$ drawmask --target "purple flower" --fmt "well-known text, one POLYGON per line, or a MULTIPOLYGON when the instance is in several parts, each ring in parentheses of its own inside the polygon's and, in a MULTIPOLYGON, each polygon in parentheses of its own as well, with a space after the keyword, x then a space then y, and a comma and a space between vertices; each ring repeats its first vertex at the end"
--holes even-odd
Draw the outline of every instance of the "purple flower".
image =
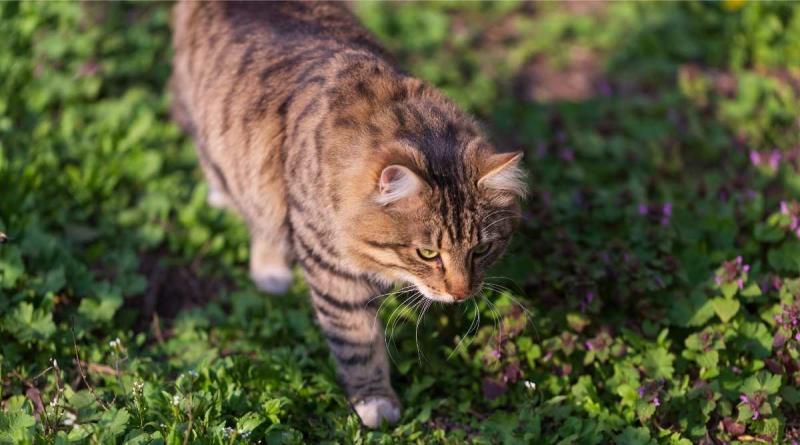
POLYGON ((611 86, 608 82, 605 81, 601 81, 598 86, 598 87, 600 94, 606 97, 609 97, 613 95, 613 90, 611 86))
POLYGON ((639 204, 638 209, 638 213, 643 216, 644 216, 648 214, 648 206, 645 204, 639 204))
POLYGON ((672 213, 672 204, 668 202, 664 204, 663 204, 662 208, 661 225, 665 225, 663 226, 669 225, 670 220, 672 213))
POLYGON ((559 157, 563 160, 567 162, 571 162, 574 161, 574 152, 571 148, 567 147, 565 147, 559 151, 559 157))
POLYGON ((771 151, 767 162, 769 166, 772 170, 777 170, 778 167, 782 157, 780 151, 776 149, 775 149, 771 151))
POLYGON ((800 239, 800 203, 794 200, 790 202, 781 201, 780 206, 780 213, 789 217, 789 224, 786 228, 796 236, 800 239))
POLYGON ((581 300, 580 307, 582 312, 586 312, 587 309, 594 299, 594 294, 592 291, 588 291, 585 296, 583 300, 582 302, 581 300))
POLYGON ((637 392, 640 398, 644 397, 645 393, 645 389, 644 386, 642 386, 637 389, 637 392))
POLYGON ((755 166, 759 166, 762 162, 761 155, 760 153, 754 150, 750 150, 749 156, 751 164, 755 166))
POLYGON ((767 165, 770 169, 775 170, 779 167, 782 156, 781 151, 777 149, 773 149, 768 153, 763 153, 753 150, 750 151, 749 156, 750 161, 752 165, 757 166, 767 165))
POLYGON ((540 142, 537 146, 536 152, 536 156, 539 158, 544 158, 547 154, 547 146, 544 142, 540 142))
POLYGON ((658 397, 657 396, 653 398, 651 402, 653 405, 657 407, 660 406, 660 402, 658 397))
POLYGON ((752 412, 752 419, 757 420, 761 414, 760 409, 762 405, 765 400, 765 397, 759 393, 755 393, 751 398, 744 394, 740 395, 739 399, 743 403, 747 405, 752 412))
POLYGON ((734 260, 724 262, 715 275, 714 280, 717 286, 729 283, 736 283, 739 288, 742 289, 747 278, 746 274, 750 271, 750 265, 744 263, 741 256, 737 256, 734 260))

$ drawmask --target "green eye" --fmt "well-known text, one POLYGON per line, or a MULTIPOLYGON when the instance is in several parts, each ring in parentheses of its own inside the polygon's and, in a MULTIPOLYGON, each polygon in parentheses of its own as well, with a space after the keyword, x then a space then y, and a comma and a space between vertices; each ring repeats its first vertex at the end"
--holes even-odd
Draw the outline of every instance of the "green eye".
POLYGON ((419 256, 423 259, 428 260, 432 260, 438 257, 440 254, 436 251, 428 249, 417 249, 417 252, 419 256))
POLYGON ((474 247, 473 252, 476 255, 481 255, 487 252, 491 246, 491 242, 484 242, 474 247))

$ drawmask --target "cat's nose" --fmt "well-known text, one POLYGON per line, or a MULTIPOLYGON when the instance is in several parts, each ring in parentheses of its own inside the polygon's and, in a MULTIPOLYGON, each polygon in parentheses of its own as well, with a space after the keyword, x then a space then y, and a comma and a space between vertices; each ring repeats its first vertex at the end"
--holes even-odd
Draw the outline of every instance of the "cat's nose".
POLYGON ((458 283, 452 283, 448 289, 448 293, 457 301, 462 301, 468 299, 471 295, 469 283, 467 282, 462 282, 458 283))

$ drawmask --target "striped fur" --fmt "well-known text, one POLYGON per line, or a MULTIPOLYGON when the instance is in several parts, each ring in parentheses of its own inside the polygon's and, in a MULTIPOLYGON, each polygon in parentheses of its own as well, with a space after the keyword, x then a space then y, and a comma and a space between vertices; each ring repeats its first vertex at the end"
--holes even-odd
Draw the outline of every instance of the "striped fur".
POLYGON ((343 386, 364 424, 375 427, 380 420, 397 421, 399 405, 391 384, 381 328, 370 300, 394 283, 411 282, 428 298, 460 302, 477 291, 486 269, 503 253, 519 214, 516 197, 523 193, 518 155, 500 154, 484 140, 478 125, 439 92, 396 68, 387 54, 340 3, 223 3, 179 2, 173 16, 175 58, 172 79, 173 116, 195 139, 199 160, 209 183, 211 203, 231 208, 245 220, 251 233, 251 272, 258 285, 267 290, 280 291, 288 285, 290 266, 298 263, 304 271, 319 324, 338 365, 343 386), (417 249, 435 250, 441 254, 431 261, 420 257, 417 249), (480 256, 473 249, 491 243, 480 256))

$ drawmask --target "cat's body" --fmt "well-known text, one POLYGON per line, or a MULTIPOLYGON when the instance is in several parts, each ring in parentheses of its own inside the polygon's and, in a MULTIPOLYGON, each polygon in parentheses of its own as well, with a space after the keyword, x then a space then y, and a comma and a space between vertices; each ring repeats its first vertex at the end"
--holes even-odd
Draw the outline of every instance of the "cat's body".
POLYGON ((427 298, 454 302, 470 297, 481 283, 483 271, 503 252, 519 210, 515 198, 523 192, 517 154, 497 154, 482 138, 477 125, 434 89, 396 69, 383 50, 341 4, 291 3, 225 3, 179 2, 174 12, 173 116, 195 138, 199 158, 209 183, 209 203, 231 208, 245 219, 251 233, 251 276, 261 289, 278 294, 291 284, 291 264, 302 265, 320 326, 337 361, 345 390, 365 425, 398 420, 400 407, 391 385, 380 323, 375 323, 375 298, 395 282, 413 283, 427 298))

